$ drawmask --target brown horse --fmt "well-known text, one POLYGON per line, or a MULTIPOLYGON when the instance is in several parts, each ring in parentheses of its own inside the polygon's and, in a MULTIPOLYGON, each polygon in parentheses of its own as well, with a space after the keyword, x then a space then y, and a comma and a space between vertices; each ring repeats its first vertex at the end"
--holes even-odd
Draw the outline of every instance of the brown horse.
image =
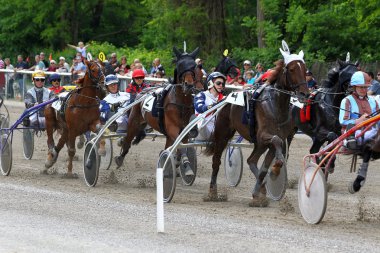
POLYGON ((66 102, 61 106, 64 106, 63 110, 64 114, 58 113, 50 105, 45 108, 45 113, 48 150, 48 155, 45 164, 45 169, 49 168, 56 162, 59 153, 65 144, 67 145, 69 158, 68 163, 68 170, 65 177, 76 177, 77 175, 72 173, 72 162, 76 151, 75 148, 75 143, 76 137, 83 134, 88 131, 97 132, 101 127, 99 116, 99 101, 105 96, 104 85, 104 66, 102 62, 84 60, 87 70, 84 76, 77 81, 78 87, 68 94, 66 102), (58 129, 61 131, 61 136, 56 147, 53 138, 53 132, 58 129))
MULTIPOLYGON (((166 139, 165 149, 172 145, 180 133, 187 125, 192 114, 194 114, 193 99, 194 92, 198 89, 203 91, 204 87, 201 81, 203 75, 201 70, 196 65, 195 60, 200 48, 195 49, 191 54, 183 53, 174 47, 173 50, 176 57, 176 66, 174 74, 174 82, 169 89, 167 94, 163 102, 162 107, 164 112, 163 119, 164 132, 166 139)), ((115 156, 115 161, 118 167, 122 166, 123 161, 131 146, 132 140, 136 137, 133 144, 137 144, 142 140, 145 135, 144 130, 147 124, 159 132, 163 132, 159 122, 159 118, 153 116, 151 112, 142 110, 143 102, 133 107, 129 116, 127 129, 127 134, 124 138, 120 156, 115 156)), ((186 152, 186 149, 180 149, 180 156, 185 166, 189 164, 186 152)), ((192 172, 191 168, 187 168, 188 171, 192 172)))
POLYGON ((266 190, 263 182, 273 158, 275 159, 271 174, 275 177, 279 175, 281 168, 285 162, 283 155, 283 147, 284 141, 293 131, 293 124, 290 115, 290 98, 293 91, 307 94, 308 90, 306 82, 306 68, 302 58, 293 60, 285 64, 283 60, 278 61, 269 78, 269 83, 275 83, 266 86, 256 99, 254 110, 255 124, 254 131, 256 140, 251 139, 250 129, 248 125, 242 123, 242 116, 244 112, 244 107, 236 105, 229 104, 224 107, 217 116, 215 124, 215 130, 205 151, 206 155, 213 155, 212 174, 209 192, 208 199, 212 201, 218 200, 217 189, 217 177, 221 160, 222 153, 229 141, 234 135, 236 131, 247 140, 255 143, 253 151, 247 160, 251 170, 256 177, 257 181, 252 194, 253 198, 250 206, 265 206, 267 201, 266 198, 266 190), (269 150, 264 161, 264 165, 259 170, 257 164, 260 157, 268 148, 269 150))

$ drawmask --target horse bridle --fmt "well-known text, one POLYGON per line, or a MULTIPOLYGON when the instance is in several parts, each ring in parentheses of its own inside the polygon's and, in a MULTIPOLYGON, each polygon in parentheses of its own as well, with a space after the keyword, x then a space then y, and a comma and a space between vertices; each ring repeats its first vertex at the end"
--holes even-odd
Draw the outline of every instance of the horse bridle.
POLYGON ((291 90, 295 91, 298 90, 301 85, 303 85, 307 84, 306 80, 303 82, 297 83, 295 84, 290 81, 289 74, 287 67, 287 65, 283 68, 283 72, 285 75, 285 79, 286 83, 289 83, 291 88, 291 90))

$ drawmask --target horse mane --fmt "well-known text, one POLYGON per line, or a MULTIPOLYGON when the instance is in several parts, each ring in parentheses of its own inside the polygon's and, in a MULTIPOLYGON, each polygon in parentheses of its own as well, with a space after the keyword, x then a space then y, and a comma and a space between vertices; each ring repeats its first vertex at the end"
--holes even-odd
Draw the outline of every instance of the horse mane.
POLYGON ((274 83, 275 83, 279 76, 282 72, 282 71, 285 66, 284 60, 283 59, 279 59, 281 60, 277 60, 274 64, 275 64, 275 67, 272 69, 271 70, 269 77, 268 76, 267 82, 271 84, 274 83))

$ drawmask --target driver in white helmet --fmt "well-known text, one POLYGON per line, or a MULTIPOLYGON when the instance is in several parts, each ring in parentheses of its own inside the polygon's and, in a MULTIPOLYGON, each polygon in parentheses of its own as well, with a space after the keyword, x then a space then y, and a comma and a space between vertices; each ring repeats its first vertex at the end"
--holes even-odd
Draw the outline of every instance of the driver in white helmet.
MULTIPOLYGON (((370 96, 367 96, 367 91, 371 84, 370 79, 367 73, 361 71, 357 71, 352 75, 350 84, 353 88, 353 93, 342 100, 340 108, 339 120, 342 127, 342 132, 348 131, 351 127, 361 123, 369 118, 371 114, 380 109, 375 99, 370 96)), ((349 192, 354 193, 358 192, 364 184, 367 174, 370 159, 372 155, 372 150, 366 145, 370 140, 374 139, 378 129, 378 125, 376 124, 363 134, 362 138, 357 136, 362 133, 362 129, 356 130, 355 137, 348 137, 346 145, 349 148, 353 148, 361 150, 363 161, 358 171, 358 174, 355 180, 349 184, 349 192)))
MULTIPOLYGON (((129 103, 130 99, 130 94, 126 92, 120 92, 119 89, 118 79, 116 75, 111 74, 106 76, 105 80, 105 84, 109 93, 100 103, 100 118, 103 124, 111 117, 120 110, 127 107, 129 103)), ((116 133, 126 133, 127 129, 127 122, 128 118, 127 114, 125 114, 116 119, 117 126, 116 133)), ((99 155, 104 156, 106 153, 104 140, 101 140, 98 151, 99 155)))
MULTIPOLYGON (((198 115, 205 112, 218 102, 224 98, 223 92, 225 88, 226 78, 222 73, 218 72, 213 72, 206 79, 208 87, 208 91, 201 92, 195 96, 194 101, 195 114, 198 115)), ((212 118, 203 128, 199 129, 199 133, 195 140, 207 140, 210 136, 214 129, 215 118, 212 118)), ((205 121, 211 117, 215 117, 211 114, 206 117, 205 121)))

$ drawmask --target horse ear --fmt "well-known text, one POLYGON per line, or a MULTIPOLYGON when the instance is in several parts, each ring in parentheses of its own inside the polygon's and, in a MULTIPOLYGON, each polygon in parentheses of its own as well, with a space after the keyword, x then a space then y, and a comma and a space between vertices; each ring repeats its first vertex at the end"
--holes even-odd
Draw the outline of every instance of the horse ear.
POLYGON ((174 52, 177 59, 181 56, 181 52, 174 46, 173 48, 173 52, 174 52))
POLYGON ((301 56, 302 60, 304 58, 304 54, 303 50, 301 50, 298 55, 299 55, 300 58, 301 56))
POLYGON ((198 54, 200 50, 200 49, 198 46, 191 54, 190 52, 190 55, 194 60, 198 54))
POLYGON ((361 64, 360 63, 359 61, 356 61, 354 65, 357 67, 361 64))
POLYGON ((339 59, 338 58, 337 62, 339 65, 340 66, 344 65, 344 62, 339 59))

